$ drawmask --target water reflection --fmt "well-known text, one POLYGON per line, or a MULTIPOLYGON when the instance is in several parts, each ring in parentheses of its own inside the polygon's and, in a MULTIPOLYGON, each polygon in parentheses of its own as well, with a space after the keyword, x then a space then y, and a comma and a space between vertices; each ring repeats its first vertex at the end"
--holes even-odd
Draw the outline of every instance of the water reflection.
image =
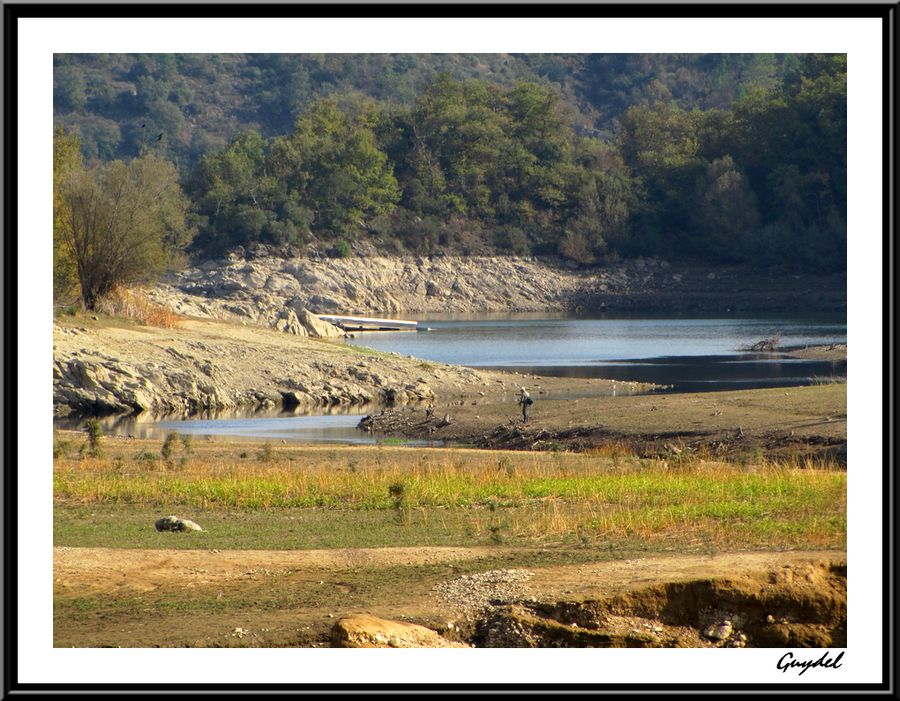
MULTIPOLYGON (((168 416, 162 417, 145 414, 100 418, 101 426, 104 434, 161 440, 174 431, 183 434, 199 436, 227 436, 233 438, 251 438, 259 440, 281 440, 295 442, 360 444, 372 444, 387 443, 414 446, 442 446, 442 441, 408 441, 400 443, 395 439, 383 435, 368 433, 356 427, 362 417, 381 408, 370 407, 319 407, 314 410, 292 412, 217 412, 195 417, 168 416)), ((79 430, 83 428, 85 417, 55 419, 55 428, 79 430)))
POLYGON ((539 375, 575 378, 602 378, 626 382, 645 382, 665 386, 664 392, 688 392, 747 389, 790 386, 802 386, 846 377, 846 360, 830 361, 798 359, 769 354, 748 354, 744 356, 683 356, 615 361, 598 361, 594 364, 563 367, 550 365, 514 366, 492 366, 496 369, 531 373, 539 375))

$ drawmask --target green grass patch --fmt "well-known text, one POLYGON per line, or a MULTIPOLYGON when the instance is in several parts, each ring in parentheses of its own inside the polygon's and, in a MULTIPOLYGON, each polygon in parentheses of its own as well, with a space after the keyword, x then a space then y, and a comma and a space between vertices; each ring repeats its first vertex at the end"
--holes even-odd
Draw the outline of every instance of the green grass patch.
POLYGON ((77 459, 58 456, 53 474, 60 544, 106 544, 118 538, 121 547, 160 547, 160 543, 185 543, 189 547, 288 548, 528 542, 544 538, 671 539, 687 543, 698 537, 739 545, 745 537, 760 547, 842 545, 846 515, 846 472, 838 469, 802 469, 774 464, 740 466, 698 460, 672 469, 665 462, 592 455, 417 450, 381 447, 346 449, 302 449, 264 445, 259 460, 240 459, 243 446, 234 446, 196 449, 187 463, 176 467, 113 449, 100 457, 77 459), (156 534, 151 527, 157 517, 175 512, 212 528, 205 534, 156 534), (124 519, 120 526, 102 522, 104 513, 124 519))

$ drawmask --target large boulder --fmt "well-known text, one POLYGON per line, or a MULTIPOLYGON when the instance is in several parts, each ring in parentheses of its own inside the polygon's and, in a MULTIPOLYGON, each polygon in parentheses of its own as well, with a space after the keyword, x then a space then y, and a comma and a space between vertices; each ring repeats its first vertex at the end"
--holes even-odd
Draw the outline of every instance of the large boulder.
POLYGON ((285 308, 279 312, 274 324, 274 328, 284 332, 305 337, 310 335, 305 326, 301 324, 294 310, 290 308, 285 308))
POLYGON ((286 308, 294 313, 300 326, 306 330, 308 336, 319 338, 343 338, 346 334, 342 329, 335 325, 321 320, 306 308, 301 298, 296 297, 289 300, 286 304, 286 308))
POLYGON ((419 625, 383 619, 364 614, 346 616, 337 621, 331 630, 331 642, 333 647, 352 648, 463 648, 468 646, 464 644, 447 640, 434 631, 419 625))
POLYGON ((307 330, 310 336, 322 338, 342 338, 346 335, 344 331, 336 325, 320 320, 318 317, 307 310, 303 309, 297 315, 300 322, 307 330))

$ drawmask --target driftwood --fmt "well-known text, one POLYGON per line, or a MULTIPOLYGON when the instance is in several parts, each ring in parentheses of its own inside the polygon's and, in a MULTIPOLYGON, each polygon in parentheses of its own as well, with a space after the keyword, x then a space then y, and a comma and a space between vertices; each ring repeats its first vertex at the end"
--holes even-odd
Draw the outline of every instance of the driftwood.
POLYGON ((767 339, 764 339, 747 347, 746 350, 757 352, 771 352, 777 349, 780 344, 780 334, 777 334, 767 339))

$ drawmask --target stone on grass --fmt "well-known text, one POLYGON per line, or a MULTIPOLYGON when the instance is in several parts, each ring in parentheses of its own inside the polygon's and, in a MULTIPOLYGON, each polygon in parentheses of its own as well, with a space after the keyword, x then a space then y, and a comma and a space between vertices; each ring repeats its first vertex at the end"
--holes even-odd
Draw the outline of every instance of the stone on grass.
POLYGON ((171 515, 158 519, 155 523, 155 527, 157 531, 161 532, 170 531, 168 532, 200 531, 204 530, 196 523, 187 519, 182 519, 175 516, 171 515))

